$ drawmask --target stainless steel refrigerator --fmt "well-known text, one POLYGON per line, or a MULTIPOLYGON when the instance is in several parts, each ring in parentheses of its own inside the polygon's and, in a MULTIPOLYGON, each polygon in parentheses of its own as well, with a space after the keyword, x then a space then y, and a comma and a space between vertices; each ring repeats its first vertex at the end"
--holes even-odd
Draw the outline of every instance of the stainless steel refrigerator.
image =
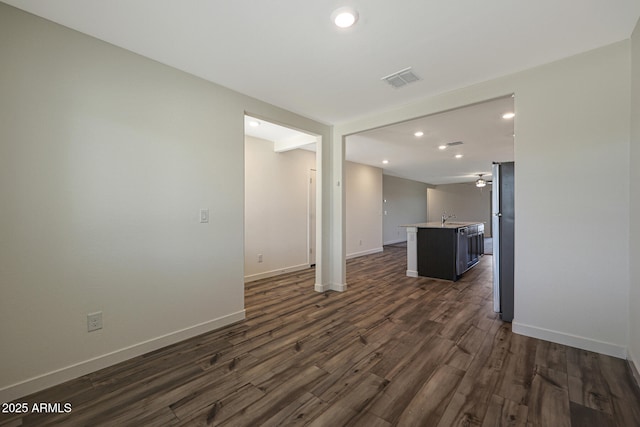
POLYGON ((500 314, 501 319, 508 322, 513 321, 514 311, 514 223, 515 219, 514 210, 514 162, 493 163, 492 180, 492 230, 493 252, 492 258, 493 264, 494 311, 500 314))

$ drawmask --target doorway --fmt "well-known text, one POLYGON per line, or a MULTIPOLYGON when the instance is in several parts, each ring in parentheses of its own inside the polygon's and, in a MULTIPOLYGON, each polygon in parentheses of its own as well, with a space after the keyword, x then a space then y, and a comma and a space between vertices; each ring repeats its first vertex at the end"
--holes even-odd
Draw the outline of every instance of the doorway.
POLYGON ((264 119, 245 115, 245 195, 244 236, 244 273, 245 283, 282 274, 307 269, 316 262, 314 245, 318 242, 316 220, 318 207, 316 185, 316 176, 318 172, 316 150, 320 137, 274 123, 264 119))
MULTIPOLYGON (((482 222, 490 229, 490 198, 486 189, 484 194, 474 184, 481 174, 489 181, 493 162, 513 161, 514 157, 514 121, 502 116, 515 109, 513 94, 355 133, 345 136, 345 162, 358 162, 382 169, 385 190, 383 199, 386 203, 380 221, 386 241, 395 242, 402 225, 421 222, 438 221, 444 210, 456 216, 458 221, 473 221, 482 222), (433 198, 427 196, 427 189, 441 189, 433 192, 433 198)), ((347 231, 348 240, 348 224, 342 224, 347 231)))

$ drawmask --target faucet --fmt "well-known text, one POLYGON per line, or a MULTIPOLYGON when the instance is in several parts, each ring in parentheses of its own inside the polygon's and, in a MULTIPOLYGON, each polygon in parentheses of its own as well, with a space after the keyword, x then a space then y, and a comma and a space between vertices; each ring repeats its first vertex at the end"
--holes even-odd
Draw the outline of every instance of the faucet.
POLYGON ((447 215, 446 211, 444 212, 443 213, 441 219, 441 225, 444 225, 447 220, 452 218, 456 218, 456 216, 454 215, 447 215))

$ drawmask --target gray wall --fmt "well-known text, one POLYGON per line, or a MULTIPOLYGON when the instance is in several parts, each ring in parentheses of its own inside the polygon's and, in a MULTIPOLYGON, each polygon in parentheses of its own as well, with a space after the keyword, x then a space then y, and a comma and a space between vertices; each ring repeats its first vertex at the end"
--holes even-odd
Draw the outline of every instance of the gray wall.
POLYGON ((477 188, 474 183, 464 183, 458 184, 439 185, 428 190, 428 215, 429 221, 441 221, 441 215, 445 212, 450 215, 455 214, 456 219, 451 221, 475 221, 485 223, 485 237, 491 236, 491 186, 489 185, 481 189, 477 188))
POLYGON ((631 43, 632 67, 632 85, 631 94, 632 98, 631 123, 631 137, 630 168, 631 172, 630 187, 631 211, 630 218, 634 219, 631 223, 630 254, 631 264, 631 295, 629 299, 630 307, 630 341, 629 352, 637 367, 640 368, 640 265, 637 261, 640 257, 640 222, 636 220, 640 217, 640 21, 635 29, 631 43))
POLYGON ((345 162, 345 171, 345 237, 346 257, 351 258, 382 251, 382 208, 380 202, 382 198, 382 169, 367 165, 350 162, 345 162))
POLYGON ((384 244, 390 244, 406 241, 406 230, 400 226, 408 224, 418 223, 427 221, 427 191, 428 185, 423 183, 387 175, 383 175, 383 234, 384 244))

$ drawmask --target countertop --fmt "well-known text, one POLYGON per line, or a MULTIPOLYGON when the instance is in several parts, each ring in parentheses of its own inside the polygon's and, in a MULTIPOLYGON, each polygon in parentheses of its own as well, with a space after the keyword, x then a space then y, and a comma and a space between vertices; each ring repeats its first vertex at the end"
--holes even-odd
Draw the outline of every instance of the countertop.
POLYGON ((481 222, 464 222, 448 221, 443 225, 439 222, 429 222, 403 225, 403 227, 429 228, 440 228, 455 229, 469 226, 473 225, 477 225, 484 224, 481 222))

